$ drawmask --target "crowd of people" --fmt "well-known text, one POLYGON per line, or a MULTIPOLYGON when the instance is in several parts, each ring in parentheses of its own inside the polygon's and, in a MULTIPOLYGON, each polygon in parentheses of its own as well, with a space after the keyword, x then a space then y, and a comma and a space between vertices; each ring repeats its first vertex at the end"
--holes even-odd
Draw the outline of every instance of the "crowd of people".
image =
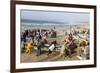
POLYGON ((45 44, 49 44, 53 42, 48 42, 47 39, 48 37, 55 38, 56 36, 56 32, 53 30, 48 31, 48 30, 41 31, 39 30, 25 30, 21 35, 21 49, 22 47, 21 51, 29 54, 33 52, 31 50, 35 48, 37 48, 37 55, 40 55, 41 53, 41 48, 45 46, 45 44))
POLYGON ((78 35, 79 32, 77 32, 71 33, 71 32, 64 37, 66 37, 63 41, 62 40, 63 44, 58 43, 57 40, 48 41, 48 38, 56 38, 57 36, 56 30, 55 32, 52 28, 51 30, 39 31, 41 30, 25 30, 21 35, 21 52, 23 53, 30 54, 34 51, 32 50, 36 50, 37 54, 35 55, 38 56, 42 54, 42 50, 45 46, 47 49, 47 55, 49 55, 56 49, 60 48, 59 53, 60 51, 60 56, 64 55, 65 57, 67 56, 71 57, 72 52, 76 50, 74 49, 80 48, 80 56, 83 56, 83 52, 84 50, 84 54, 87 60, 89 57, 89 40, 87 44, 87 39, 83 40, 79 43, 79 40, 78 43, 77 45, 77 40, 79 39, 74 38, 74 36, 78 35), (60 45, 59 47, 57 46, 60 45), (87 51, 88 49, 88 53, 87 51))

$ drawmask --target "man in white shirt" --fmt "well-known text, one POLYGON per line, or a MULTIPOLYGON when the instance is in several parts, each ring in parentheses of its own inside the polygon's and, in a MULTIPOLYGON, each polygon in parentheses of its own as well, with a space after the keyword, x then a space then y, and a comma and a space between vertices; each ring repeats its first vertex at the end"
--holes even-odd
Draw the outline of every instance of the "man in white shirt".
POLYGON ((47 55, 51 54, 55 48, 55 45, 53 41, 51 45, 48 49, 49 49, 49 51, 47 55))

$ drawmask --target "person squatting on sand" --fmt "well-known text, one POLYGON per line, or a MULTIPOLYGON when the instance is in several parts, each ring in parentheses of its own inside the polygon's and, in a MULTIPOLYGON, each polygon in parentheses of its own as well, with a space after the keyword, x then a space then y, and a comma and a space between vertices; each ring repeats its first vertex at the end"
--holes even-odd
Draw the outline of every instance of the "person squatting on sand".
POLYGON ((62 41, 64 42, 61 47, 60 53, 60 57, 61 56, 67 57, 65 56, 71 57, 71 55, 73 51, 73 50, 77 48, 77 46, 74 42, 74 39, 72 34, 71 33, 67 35, 69 36, 65 39, 67 40, 62 41))

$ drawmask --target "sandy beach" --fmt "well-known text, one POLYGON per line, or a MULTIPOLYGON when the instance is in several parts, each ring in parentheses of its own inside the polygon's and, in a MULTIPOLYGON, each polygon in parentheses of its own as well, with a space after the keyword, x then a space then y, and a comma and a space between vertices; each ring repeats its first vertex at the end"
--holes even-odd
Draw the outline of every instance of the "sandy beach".
MULTIPOLYGON (((60 52, 59 51, 55 51, 49 56, 47 56, 48 48, 44 48, 46 49, 42 49, 42 54, 40 56, 36 56, 36 52, 37 54, 36 50, 33 50, 31 54, 29 55, 25 53, 21 53, 21 61, 22 63, 31 62, 38 62, 53 61, 60 61, 75 60, 80 60, 79 56, 80 56, 78 52, 79 50, 77 47, 76 52, 77 53, 73 53, 71 56, 71 57, 66 56, 68 57, 64 57, 60 56, 60 52)), ((55 29, 54 29, 57 33, 57 37, 55 38, 49 38, 46 40, 51 41, 56 40, 58 44, 62 44, 62 40, 63 42, 66 38, 65 32, 69 32, 73 30, 70 30, 70 27, 71 26, 64 26, 66 27, 62 26, 57 27, 59 26, 55 27, 55 29)), ((29 27, 25 26, 22 26, 22 29, 21 30, 23 31, 27 29, 27 30, 30 29, 49 29, 49 30, 54 28, 52 27, 33 27, 27 26, 29 27)), ((78 27, 75 26, 71 27, 71 29, 73 28, 75 30, 79 30, 79 32, 82 28, 86 28, 89 29, 89 26, 85 25, 84 27, 82 26, 76 26, 78 27)))

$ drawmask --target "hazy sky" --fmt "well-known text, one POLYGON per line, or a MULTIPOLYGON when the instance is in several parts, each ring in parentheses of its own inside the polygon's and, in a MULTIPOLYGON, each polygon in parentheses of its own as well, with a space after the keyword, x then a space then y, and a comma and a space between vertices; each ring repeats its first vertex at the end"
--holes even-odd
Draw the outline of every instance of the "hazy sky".
POLYGON ((90 21, 89 22, 90 17, 89 19, 90 14, 85 12, 86 13, 72 12, 65 12, 55 11, 57 12, 51 11, 38 11, 32 10, 34 11, 30 10, 21 10, 21 21, 24 22, 36 22, 51 23, 59 23, 60 25, 60 23, 64 24, 62 23, 67 24, 79 24, 81 22, 85 22, 89 23, 90 21))

